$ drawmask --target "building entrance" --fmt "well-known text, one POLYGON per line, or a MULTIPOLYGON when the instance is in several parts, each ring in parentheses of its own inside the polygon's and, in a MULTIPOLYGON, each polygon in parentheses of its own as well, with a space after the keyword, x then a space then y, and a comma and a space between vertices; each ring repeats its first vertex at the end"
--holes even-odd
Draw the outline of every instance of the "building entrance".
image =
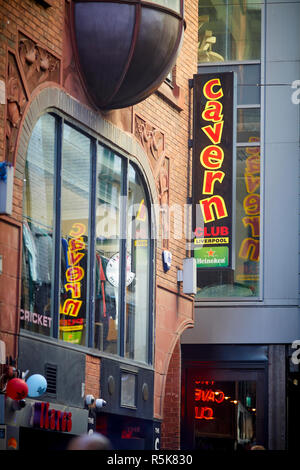
POLYGON ((266 372, 264 363, 215 361, 194 361, 189 360, 183 362, 182 387, 182 449, 234 451, 248 450, 254 444, 266 446, 267 431, 266 426, 266 408, 267 404, 266 381, 266 372))

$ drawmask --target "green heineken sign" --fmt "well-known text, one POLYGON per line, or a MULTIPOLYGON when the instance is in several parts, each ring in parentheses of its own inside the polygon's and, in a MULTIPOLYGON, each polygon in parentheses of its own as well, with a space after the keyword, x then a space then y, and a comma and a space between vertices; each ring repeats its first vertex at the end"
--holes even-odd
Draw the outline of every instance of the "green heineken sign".
POLYGON ((210 247, 203 247, 194 249, 194 257, 196 258, 197 268, 216 267, 228 267, 229 255, 229 250, 227 246, 221 247, 223 246, 218 246, 214 247, 212 246, 210 247))

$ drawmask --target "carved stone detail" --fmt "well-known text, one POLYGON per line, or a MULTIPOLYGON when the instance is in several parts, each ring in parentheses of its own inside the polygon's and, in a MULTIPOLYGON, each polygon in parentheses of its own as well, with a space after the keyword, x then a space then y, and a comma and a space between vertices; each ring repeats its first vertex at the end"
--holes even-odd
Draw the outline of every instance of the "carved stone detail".
POLYGON ((16 60, 13 54, 9 52, 8 57, 7 93, 7 103, 6 126, 6 160, 13 164, 13 158, 15 145, 20 124, 24 109, 28 100, 26 94, 16 60))
POLYGON ((30 92, 36 87, 42 83, 49 81, 60 83, 60 60, 48 51, 37 44, 32 40, 23 35, 20 35, 19 42, 19 54, 20 60, 23 70, 26 83, 30 92))
POLYGON ((158 193, 159 200, 161 207, 162 240, 162 247, 168 250, 169 244, 169 208, 169 194, 170 162, 168 157, 164 156, 160 165, 157 177, 156 182, 158 193))
POLYGON ((141 144, 149 158, 151 164, 154 169, 156 162, 164 150, 164 134, 160 131, 147 122, 137 115, 135 115, 135 129, 134 134, 141 144))
POLYGON ((169 190, 170 168, 170 163, 169 159, 165 154, 165 137, 163 133, 154 127, 135 113, 134 120, 134 134, 144 149, 150 161, 152 167, 157 189, 159 202, 161 207, 161 225, 162 247, 167 249, 169 245, 169 190))

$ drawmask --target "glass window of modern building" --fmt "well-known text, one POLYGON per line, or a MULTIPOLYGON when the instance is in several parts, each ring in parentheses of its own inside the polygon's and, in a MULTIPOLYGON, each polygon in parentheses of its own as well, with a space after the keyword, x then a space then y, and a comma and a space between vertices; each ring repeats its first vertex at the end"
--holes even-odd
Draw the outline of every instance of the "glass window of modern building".
POLYGON ((150 223, 149 196, 142 176, 137 166, 68 122, 61 115, 45 114, 36 123, 29 142, 25 171, 23 223, 23 254, 21 308, 21 328, 30 332, 56 338, 75 345, 86 346, 146 363, 152 363, 152 296, 153 282, 152 267, 153 249, 150 235, 150 223))
POLYGON ((198 73, 219 73, 233 71, 236 75, 236 122, 235 133, 236 137, 235 146, 235 179, 234 183, 236 196, 235 203, 235 240, 234 245, 235 261, 233 269, 228 270, 208 269, 197 269, 197 283, 198 289, 196 299, 226 299, 234 297, 245 298, 259 298, 260 294, 260 209, 260 205, 261 127, 261 83, 261 3, 254 0, 247 0, 243 2, 224 0, 217 2, 210 0, 199 0, 199 26, 198 73))

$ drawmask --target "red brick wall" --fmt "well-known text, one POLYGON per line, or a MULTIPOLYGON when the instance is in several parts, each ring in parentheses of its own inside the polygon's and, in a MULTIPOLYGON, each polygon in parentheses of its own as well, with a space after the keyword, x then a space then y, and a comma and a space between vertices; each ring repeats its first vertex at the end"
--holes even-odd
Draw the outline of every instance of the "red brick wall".
POLYGON ((175 450, 180 449, 180 389, 181 377, 180 373, 181 367, 181 358, 180 341, 178 341, 174 349, 170 362, 166 379, 163 413, 163 420, 161 430, 161 449, 170 449, 175 450))
MULTIPOLYGON (((18 30, 36 42, 42 47, 52 52, 58 57, 62 56, 63 45, 64 5, 64 0, 53 0, 52 8, 45 8, 33 0, 0 0, 0 81, 5 84, 5 97, 1 96, 0 109, 0 161, 7 159, 5 152, 5 138, 7 125, 6 118, 6 105, 3 101, 7 100, 7 60, 8 52, 12 51, 17 57, 18 41, 18 30)), ((3 257, 3 272, 0 276, 0 339, 6 342, 6 353, 16 359, 17 351, 17 337, 19 321, 20 281, 21 238, 20 223, 22 219, 23 177, 15 172, 13 194, 13 208, 11 217, 0 216, 0 253, 3 257)), ((23 115, 21 114, 18 126, 20 125, 23 115)))
MULTIPOLYGON (((114 122, 118 122, 113 116, 120 116, 120 124, 126 122, 126 131, 133 131, 133 118, 136 113, 148 123, 163 133, 165 140, 165 154, 170 162, 169 204, 183 207, 189 195, 187 184, 191 179, 191 168, 188 176, 188 170, 191 157, 188 147, 190 110, 188 81, 197 71, 197 25, 198 2, 191 0, 185 0, 185 13, 186 27, 182 48, 176 62, 176 83, 180 90, 179 108, 165 98, 164 94, 155 93, 143 102, 123 112, 117 111, 109 117, 114 122)), ((161 348, 161 357, 155 361, 156 383, 155 387, 157 400, 155 417, 164 417, 163 430, 163 445, 179 447, 179 425, 180 409, 179 405, 180 389, 180 359, 179 340, 176 346, 169 365, 168 376, 166 377, 168 360, 162 360, 170 354, 172 346, 185 327, 192 323, 192 301, 177 291, 177 270, 182 268, 182 260, 186 255, 186 241, 184 236, 176 241, 172 235, 169 248, 173 255, 172 268, 164 274, 161 258, 162 246, 158 241, 156 274, 157 285, 160 289, 160 306, 167 306, 167 313, 157 305, 155 323, 160 326, 156 331, 155 345, 165 341, 165 348, 161 348), (170 305, 176 321, 172 323, 168 322, 168 337, 166 342, 164 323, 169 318, 170 305), (166 386, 166 399, 163 400, 164 383, 166 386), (172 429, 172 437, 167 435, 172 429), (166 293, 162 299, 164 289, 166 293)), ((0 0, 0 80, 5 81, 7 72, 7 55, 9 50, 17 54, 19 30, 60 59, 63 70, 63 53, 66 45, 63 40, 65 0, 53 0, 53 7, 45 8, 33 0, 0 0)), ((86 356, 86 393, 99 397, 100 371, 100 359, 86 356)), ((12 221, 20 222, 22 215, 22 193, 23 175, 17 173, 15 177, 12 221)), ((6 104, 0 104, 0 161, 4 159, 5 144, 6 104)), ((12 317, 9 303, 5 304, 2 318, 7 317, 6 322, 16 320, 15 325, 10 325, 12 339, 18 323, 17 315, 12 317)), ((170 223, 171 234, 174 235, 174 224, 181 224, 180 220, 172 215, 170 223)), ((15 299, 16 307, 18 299, 17 281, 15 283, 15 299)), ((16 272, 14 276, 16 281, 20 273, 16 272)), ((81 89, 79 96, 72 95, 80 100, 81 89)), ((0 297, 0 306, 4 299, 0 297)))
POLYGON ((85 389, 85 395, 91 394, 96 398, 100 398, 100 358, 91 356, 86 354, 86 366, 85 389))
POLYGON ((20 267, 19 258, 20 260, 20 251, 21 233, 20 226, 9 223, 5 220, 0 220, 0 254, 2 257, 2 272, 0 276, 0 339, 6 343, 6 355, 15 359, 17 355, 19 314, 18 316, 19 309, 20 267))

